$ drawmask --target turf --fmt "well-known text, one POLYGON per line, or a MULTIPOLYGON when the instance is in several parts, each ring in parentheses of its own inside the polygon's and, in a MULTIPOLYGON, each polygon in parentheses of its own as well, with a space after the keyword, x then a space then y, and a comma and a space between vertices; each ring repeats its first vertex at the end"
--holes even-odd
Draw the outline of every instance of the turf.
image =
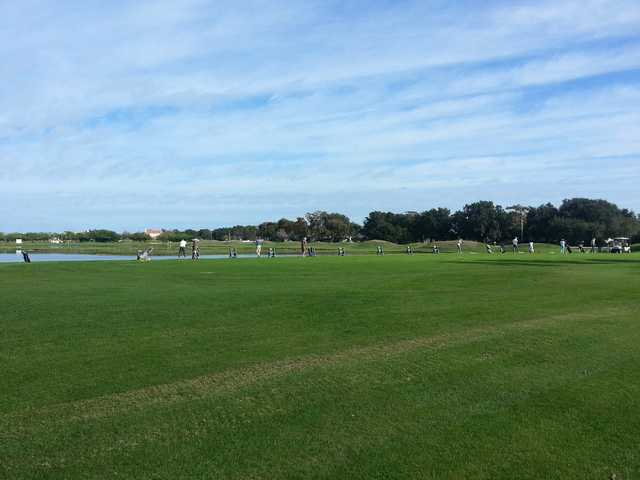
MULTIPOLYGON (((126 241, 118 242, 76 242, 59 245, 46 242, 25 242, 19 247, 29 252, 46 253, 116 254, 135 256, 136 252, 148 248, 153 248, 153 256, 178 256, 178 242, 155 241, 143 242, 126 241)), ((375 255, 377 247, 382 245, 386 254, 406 254, 407 245, 378 240, 369 240, 360 242, 349 243, 343 242, 312 242, 308 245, 314 247, 319 255, 336 255, 339 247, 343 247, 348 255, 375 255)), ((198 243, 201 254, 227 255, 230 248, 235 248, 239 254, 255 254, 255 242, 202 240, 198 243)), ((264 241, 262 253, 266 255, 269 248, 274 248, 277 254, 281 255, 300 254, 300 243, 295 241, 279 242, 264 241)), ((464 241, 464 250, 468 253, 485 253, 485 245, 479 242, 471 241, 464 241)), ((456 252, 456 240, 448 240, 435 243, 443 253, 456 252)), ((427 243, 415 243, 410 245, 416 253, 431 253, 433 244, 427 243)), ((9 242, 0 242, 0 253, 15 253, 16 249, 15 243, 9 242)), ((546 244, 536 244, 536 250, 541 253, 546 253, 559 250, 559 246, 546 244)), ((528 244, 521 244, 522 252, 527 250, 528 244)), ((190 254, 191 248, 189 243, 186 253, 190 254)), ((510 249, 511 242, 506 242, 506 247, 510 249)))
POLYGON ((640 256, 589 255, 444 255, 290 258, 247 260, 14 264, 0 265, 0 365, 0 478, 439 478, 550 478, 637 478, 640 474, 640 256))

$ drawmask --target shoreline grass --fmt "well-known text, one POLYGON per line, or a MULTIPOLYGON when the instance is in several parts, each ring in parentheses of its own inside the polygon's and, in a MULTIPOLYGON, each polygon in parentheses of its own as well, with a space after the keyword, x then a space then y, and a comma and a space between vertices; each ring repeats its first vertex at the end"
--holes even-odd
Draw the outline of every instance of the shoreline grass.
MULTIPOLYGON (((154 256, 177 256, 179 245, 175 242, 162 242, 154 241, 140 242, 126 241, 124 242, 86 242, 57 245, 46 242, 26 242, 19 247, 32 253, 89 254, 135 255, 138 250, 142 250, 150 247, 154 249, 154 256)), ((405 254, 409 244, 416 254, 432 253, 432 245, 437 245, 442 253, 453 253, 457 251, 455 240, 429 243, 396 244, 385 241, 369 241, 349 243, 312 242, 308 245, 315 248, 318 255, 337 255, 338 248, 343 247, 348 255, 375 255, 377 246, 382 245, 386 254, 405 254)), ((227 255, 230 248, 235 248, 239 254, 255 254, 255 246, 253 242, 204 240, 198 243, 202 255, 227 255)), ((300 244, 296 242, 276 242, 264 241, 263 246, 263 255, 270 248, 274 248, 277 253, 285 255, 296 255, 300 253, 300 244)), ((482 242, 464 241, 464 251, 468 253, 485 253, 485 246, 482 242)), ((555 245, 545 244, 538 244, 535 249, 540 253, 546 253, 560 250, 555 245)), ((14 253, 17 248, 15 244, 6 242, 0 242, 0 253, 14 253)), ((520 252, 527 252, 527 245, 521 245, 520 252)), ((507 252, 511 254, 511 245, 505 245, 507 252)), ((186 249, 190 251, 190 246, 186 249)))

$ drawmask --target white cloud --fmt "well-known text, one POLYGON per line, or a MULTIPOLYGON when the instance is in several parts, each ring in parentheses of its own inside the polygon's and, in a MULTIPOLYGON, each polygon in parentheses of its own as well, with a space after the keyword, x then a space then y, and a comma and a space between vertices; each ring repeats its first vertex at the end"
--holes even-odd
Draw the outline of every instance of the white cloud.
POLYGON ((39 228, 45 217, 51 226, 71 216, 74 228, 81 228, 96 215, 115 228, 143 228, 149 203, 168 214, 162 225, 221 223, 264 220, 263 215, 302 214, 306 209, 331 208, 359 216, 374 208, 422 208, 443 202, 453 208, 476 198, 521 195, 520 202, 535 202, 542 193, 562 197, 574 191, 588 195, 604 190, 612 200, 622 199, 625 206, 640 208, 625 193, 628 179, 639 179, 639 115, 640 7, 634 2, 535 2, 474 8, 475 4, 441 10, 426 1, 346 13, 325 2, 166 2, 12 2, 0 22, 0 55, 3 81, 0 85, 0 201, 7 224, 0 229, 39 228), (609 170, 575 173, 582 162, 613 155, 627 158, 626 176, 622 181, 609 170), (610 80, 566 86, 562 83, 607 74, 610 80), (197 204, 183 217, 176 203, 197 204), (30 216, 11 213, 28 205, 30 216), (577 187, 557 181, 574 177, 577 187))

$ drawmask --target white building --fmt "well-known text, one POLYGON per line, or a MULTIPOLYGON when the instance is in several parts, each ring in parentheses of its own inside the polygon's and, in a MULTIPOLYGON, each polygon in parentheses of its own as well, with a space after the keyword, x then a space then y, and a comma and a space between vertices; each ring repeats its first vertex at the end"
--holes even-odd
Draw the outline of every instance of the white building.
POLYGON ((149 228, 145 228, 144 233, 148 235, 151 239, 155 240, 157 238, 163 233, 163 229, 149 228))

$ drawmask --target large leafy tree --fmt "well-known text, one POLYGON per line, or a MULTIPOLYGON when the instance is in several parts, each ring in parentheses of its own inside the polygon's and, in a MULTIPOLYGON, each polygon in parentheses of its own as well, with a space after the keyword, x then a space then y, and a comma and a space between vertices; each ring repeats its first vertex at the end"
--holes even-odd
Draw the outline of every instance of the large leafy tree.
POLYGON ((257 232, 257 236, 263 239, 268 240, 277 240, 278 223, 274 222, 264 222, 258 226, 257 232))
POLYGON ((489 201, 478 201, 464 206, 463 210, 456 212, 453 216, 453 228, 457 235, 466 239, 482 241, 489 241, 500 240, 512 233, 508 227, 512 222, 508 213, 504 211, 501 206, 497 206, 489 201))
POLYGON ((413 221, 410 224, 411 241, 440 240, 444 240, 452 238, 451 225, 451 213, 449 209, 443 208, 436 208, 423 212, 413 217, 413 221))
POLYGON ((308 225, 308 231, 310 235, 314 240, 325 241, 341 241, 353 235, 353 224, 347 216, 337 213, 330 213, 323 211, 314 211, 306 214, 305 218, 308 225))
POLYGON ((372 239, 385 240, 397 243, 406 242, 410 236, 408 226, 409 222, 406 215, 375 211, 370 213, 364 222, 362 230, 364 237, 368 239, 372 239))
POLYGON ((559 215, 558 209, 550 203, 536 207, 530 207, 527 216, 527 229, 528 237, 536 241, 549 243, 554 242, 559 238, 558 226, 554 221, 559 215))

